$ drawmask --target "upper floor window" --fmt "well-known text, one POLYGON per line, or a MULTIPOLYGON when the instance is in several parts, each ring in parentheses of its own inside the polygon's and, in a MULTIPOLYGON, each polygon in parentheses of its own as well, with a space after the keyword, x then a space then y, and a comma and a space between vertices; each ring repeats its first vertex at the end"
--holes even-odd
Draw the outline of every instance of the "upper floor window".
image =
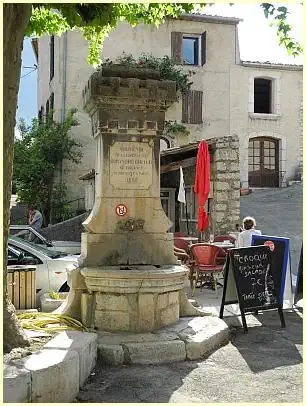
POLYGON ((254 81, 254 113, 272 114, 272 80, 259 78, 255 78, 254 81))
POLYGON ((171 47, 172 57, 177 64, 183 64, 196 66, 200 66, 206 64, 206 32, 199 34, 191 34, 176 32, 171 32, 171 47))
POLYGON ((53 79, 54 75, 54 36, 51 36, 50 39, 50 82, 53 79))
POLYGON ((183 35, 182 51, 183 55, 183 64, 192 65, 200 65, 200 37, 198 36, 187 36, 183 35))

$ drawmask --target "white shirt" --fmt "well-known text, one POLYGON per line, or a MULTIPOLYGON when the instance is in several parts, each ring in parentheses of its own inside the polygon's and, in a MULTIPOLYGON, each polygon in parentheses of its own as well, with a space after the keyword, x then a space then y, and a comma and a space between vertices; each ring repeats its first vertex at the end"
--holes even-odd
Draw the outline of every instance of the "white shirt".
POLYGON ((254 234, 261 235, 261 231, 259 230, 251 229, 249 230, 245 230, 240 233, 238 237, 238 241, 237 244, 239 248, 243 247, 247 247, 251 246, 252 236, 254 234))

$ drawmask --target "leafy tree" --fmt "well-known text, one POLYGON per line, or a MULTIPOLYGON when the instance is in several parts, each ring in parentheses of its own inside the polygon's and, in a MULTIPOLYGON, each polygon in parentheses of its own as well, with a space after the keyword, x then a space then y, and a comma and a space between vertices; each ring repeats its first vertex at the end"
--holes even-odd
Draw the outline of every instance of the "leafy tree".
POLYGON ((291 29, 292 31, 292 26, 288 24, 287 20, 289 12, 287 6, 280 6, 278 7, 273 4, 267 3, 262 3, 261 6, 263 8, 265 17, 271 21, 271 25, 277 27, 277 33, 279 40, 279 45, 284 45, 287 50, 289 55, 291 55, 295 57, 301 54, 303 50, 301 45, 290 35, 291 29))
MULTIPOLYGON (((3 180, 4 200, 4 210, 3 221, 4 235, 3 280, 4 292, 3 296, 4 312, 4 329, 5 333, 4 350, 6 352, 17 346, 27 345, 27 340, 19 326, 14 311, 14 307, 10 302, 7 295, 7 273, 6 269, 7 257, 7 245, 10 201, 12 180, 12 170, 15 120, 17 105, 17 99, 20 77, 22 43, 25 35, 36 35, 49 34, 60 35, 64 32, 71 29, 80 29, 89 43, 89 62, 93 64, 100 64, 100 51, 104 39, 116 25, 118 21, 126 21, 134 26, 138 23, 154 24, 158 25, 163 22, 166 17, 175 17, 183 12, 190 13, 196 4, 162 3, 139 4, 101 3, 94 4, 74 3, 57 4, 53 3, 40 4, 20 3, 4 3, 3 10, 3 20, 5 25, 3 32, 3 78, 4 97, 3 118, 4 126, 3 147, 5 158, 3 165, 3 172, 5 176, 3 180)), ((279 31, 289 33, 285 25, 279 24, 279 31)), ((293 49, 286 39, 283 43, 289 49, 293 49)))
POLYGON ((121 4, 117 3, 79 4, 55 4, 5 3, 3 7, 3 18, 5 25, 3 32, 3 48, 4 106, 4 126, 3 149, 5 153, 5 159, 3 165, 4 206, 3 225, 4 233, 3 278, 3 301, 5 338, 4 343, 4 352, 9 352, 12 348, 29 344, 22 329, 19 327, 14 308, 7 295, 7 245, 10 201, 12 180, 14 133, 21 64, 21 56, 23 40, 25 35, 36 35, 49 34, 60 35, 64 32, 71 29, 80 29, 89 43, 89 62, 93 64, 99 64, 100 60, 99 50, 101 49, 105 36, 116 26, 117 21, 126 21, 133 25, 138 23, 157 24, 163 22, 166 17, 174 17, 184 12, 188 13, 193 10, 194 4, 121 4))
POLYGON ((58 206, 65 199, 65 189, 62 185, 58 185, 54 183, 55 174, 58 166, 64 159, 79 163, 82 155, 79 149, 80 145, 69 134, 71 128, 79 124, 75 117, 76 110, 71 110, 63 122, 57 122, 53 120, 51 112, 45 122, 41 122, 37 119, 33 119, 31 125, 27 126, 23 120, 19 123, 20 138, 15 139, 14 150, 13 179, 15 182, 19 200, 23 203, 32 204, 41 208, 46 226, 50 221, 50 215, 54 206, 58 206))

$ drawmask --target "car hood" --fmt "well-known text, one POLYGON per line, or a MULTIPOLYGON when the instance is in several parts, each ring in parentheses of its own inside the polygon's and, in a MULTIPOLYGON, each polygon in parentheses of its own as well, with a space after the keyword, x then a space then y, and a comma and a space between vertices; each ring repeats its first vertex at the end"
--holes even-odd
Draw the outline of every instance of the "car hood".
POLYGON ((56 247, 56 246, 69 247, 80 247, 81 245, 81 243, 79 242, 70 241, 66 241, 52 240, 52 244, 56 247))
POLYGON ((60 261, 71 262, 78 263, 78 258, 79 260, 80 255, 74 255, 70 254, 72 255, 67 255, 52 259, 55 261, 60 261))

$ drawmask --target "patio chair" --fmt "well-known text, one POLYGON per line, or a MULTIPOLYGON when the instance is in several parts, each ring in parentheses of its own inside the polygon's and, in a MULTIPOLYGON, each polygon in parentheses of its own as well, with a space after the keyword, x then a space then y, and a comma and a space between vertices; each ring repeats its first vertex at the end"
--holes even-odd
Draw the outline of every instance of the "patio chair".
POLYGON ((187 263, 190 258, 186 251, 182 249, 178 248, 175 245, 174 247, 174 255, 180 260, 184 263, 187 263))
POLYGON ((192 274, 191 278, 194 279, 192 294, 194 296, 195 289, 198 282, 200 282, 201 290, 202 292, 203 281, 206 281, 209 276, 214 287, 216 294, 218 294, 217 287, 217 275, 223 271, 223 265, 217 265, 217 256, 220 251, 220 247, 209 244, 200 243, 192 245, 190 249, 193 260, 189 263, 192 268, 191 274, 192 274), (195 279, 193 276, 195 273, 195 279))
POLYGON ((174 236, 174 246, 178 248, 182 249, 187 252, 189 248, 189 246, 188 241, 187 241, 182 238, 175 238, 174 236))

